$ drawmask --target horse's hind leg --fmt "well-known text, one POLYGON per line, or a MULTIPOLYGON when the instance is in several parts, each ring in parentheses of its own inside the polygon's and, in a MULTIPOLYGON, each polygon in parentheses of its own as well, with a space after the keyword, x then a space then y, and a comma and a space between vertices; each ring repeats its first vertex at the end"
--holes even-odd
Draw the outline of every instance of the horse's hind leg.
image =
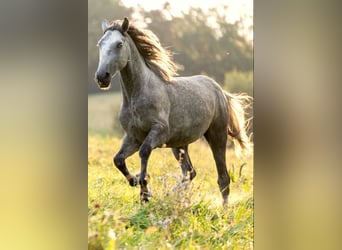
POLYGON ((137 152, 140 146, 140 143, 138 142, 133 138, 131 138, 126 135, 125 134, 121 147, 119 151, 115 156, 113 160, 115 165, 126 178, 131 186, 136 186, 138 183, 137 177, 132 175, 128 170, 126 166, 125 159, 134 153, 137 152))
POLYGON ((176 148, 172 148, 173 153, 175 157, 181 164, 182 171, 183 177, 183 181, 186 181, 190 178, 191 181, 196 175, 196 172, 191 162, 188 152, 188 145, 185 145, 187 146, 176 148), (190 173, 190 177, 188 178, 187 174, 188 172, 190 173))
POLYGON ((223 203, 226 204, 228 203, 229 187, 230 182, 230 178, 227 171, 226 164, 226 155, 227 133, 227 129, 225 128, 219 127, 215 129, 211 128, 206 132, 205 136, 212 150, 217 169, 218 177, 218 183, 221 193, 223 197, 223 203))

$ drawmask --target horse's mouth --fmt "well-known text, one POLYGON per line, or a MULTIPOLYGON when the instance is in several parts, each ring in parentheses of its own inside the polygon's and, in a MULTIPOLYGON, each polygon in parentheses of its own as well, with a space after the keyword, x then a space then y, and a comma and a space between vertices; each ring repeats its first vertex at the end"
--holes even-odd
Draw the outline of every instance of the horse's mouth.
POLYGON ((110 89, 111 85, 111 81, 110 81, 107 83, 101 82, 99 81, 97 82, 100 89, 102 90, 106 90, 110 89))

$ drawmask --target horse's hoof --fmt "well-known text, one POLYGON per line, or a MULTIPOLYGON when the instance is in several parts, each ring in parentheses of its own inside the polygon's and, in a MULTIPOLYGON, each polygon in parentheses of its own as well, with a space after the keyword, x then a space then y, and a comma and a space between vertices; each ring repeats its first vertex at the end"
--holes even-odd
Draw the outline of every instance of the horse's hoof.
POLYGON ((130 185, 130 186, 134 187, 132 186, 137 186, 138 182, 138 179, 134 176, 133 176, 128 180, 130 185))
POLYGON ((182 183, 188 182, 190 180, 188 176, 183 176, 182 181, 182 183))
POLYGON ((144 192, 140 194, 140 197, 141 203, 149 202, 149 201, 152 196, 152 194, 150 190, 146 191, 148 192, 144 192))
POLYGON ((195 169, 192 169, 190 172, 190 181, 194 179, 196 175, 196 173, 195 169))
POLYGON ((149 202, 149 197, 143 196, 141 196, 141 203, 145 203, 149 202))

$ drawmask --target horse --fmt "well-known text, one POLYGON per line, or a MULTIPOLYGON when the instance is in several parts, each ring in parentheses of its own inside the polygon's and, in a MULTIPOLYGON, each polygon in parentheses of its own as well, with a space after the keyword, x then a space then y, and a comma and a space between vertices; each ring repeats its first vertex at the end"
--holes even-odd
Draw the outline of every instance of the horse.
POLYGON ((201 75, 178 77, 177 70, 181 67, 174 62, 170 51, 162 46, 158 38, 152 31, 139 28, 124 17, 124 20, 117 20, 110 23, 105 19, 102 23, 103 35, 98 42, 99 52, 99 64, 94 78, 100 89, 110 89, 111 80, 118 72, 121 77, 120 85, 123 98, 119 119, 125 132, 120 149, 113 159, 114 164, 126 178, 131 186, 140 185, 140 202, 149 201, 151 196, 147 186, 148 175, 147 170, 148 160, 152 150, 158 147, 171 148, 175 157, 180 163, 184 182, 195 179, 196 172, 191 162, 188 152, 188 145, 204 136, 210 147, 215 161, 218 175, 217 183, 223 198, 223 204, 228 204, 230 178, 226 166, 226 149, 228 137, 239 143, 241 149, 248 150, 250 146, 250 141, 246 132, 245 108, 252 98, 245 94, 231 94, 222 90, 219 84, 209 77, 201 75), (137 175, 131 174, 127 168, 125 159, 138 151, 141 163, 141 172, 137 175))

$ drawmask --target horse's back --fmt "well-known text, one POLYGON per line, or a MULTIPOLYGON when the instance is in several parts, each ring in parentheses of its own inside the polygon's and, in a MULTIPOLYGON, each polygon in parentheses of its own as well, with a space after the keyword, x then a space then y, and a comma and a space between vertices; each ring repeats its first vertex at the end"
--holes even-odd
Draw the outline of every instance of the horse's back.
POLYGON ((200 75, 194 75, 196 76, 182 77, 176 77, 171 85, 172 93, 175 100, 187 103, 192 106, 194 110, 198 107, 205 106, 213 111, 220 101, 224 100, 225 102, 225 97, 223 93, 222 88, 212 79, 206 76, 200 75))
POLYGON ((202 99, 206 101, 210 101, 214 97, 218 95, 222 94, 222 90, 220 86, 212 79, 206 76, 200 75, 194 75, 196 76, 180 77, 175 77, 171 85, 173 90, 177 92, 177 96, 179 96, 184 99, 187 98, 189 99, 198 98, 202 99))

